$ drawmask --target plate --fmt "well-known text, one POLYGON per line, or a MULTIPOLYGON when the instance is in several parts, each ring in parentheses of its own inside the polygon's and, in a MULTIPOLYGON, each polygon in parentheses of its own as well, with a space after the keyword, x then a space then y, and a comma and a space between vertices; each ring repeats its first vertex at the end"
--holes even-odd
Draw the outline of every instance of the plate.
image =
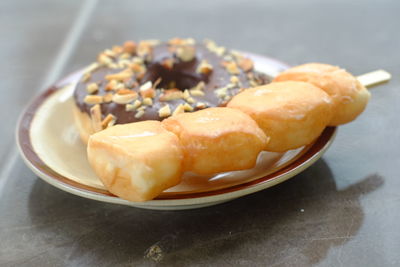
MULTIPOLYGON (((222 173, 212 176, 200 176, 185 172, 182 183, 167 190, 154 200, 143 202, 132 202, 118 198, 107 191, 91 169, 86 157, 86 148, 81 142, 73 121, 72 109, 73 101, 72 96, 75 85, 79 79, 83 70, 81 70, 56 83, 34 99, 23 113, 19 121, 17 131, 17 141, 20 152, 25 162, 37 175, 50 184, 65 191, 90 199, 142 208, 171 210, 196 208, 213 205, 227 201, 268 188, 289 179, 313 164, 326 150, 333 141, 336 131, 336 127, 328 127, 314 143, 308 146, 282 153, 262 152, 259 157, 255 168, 248 170, 222 173)), ((249 53, 245 53, 254 60, 256 69, 272 77, 289 66, 277 60, 249 53)))

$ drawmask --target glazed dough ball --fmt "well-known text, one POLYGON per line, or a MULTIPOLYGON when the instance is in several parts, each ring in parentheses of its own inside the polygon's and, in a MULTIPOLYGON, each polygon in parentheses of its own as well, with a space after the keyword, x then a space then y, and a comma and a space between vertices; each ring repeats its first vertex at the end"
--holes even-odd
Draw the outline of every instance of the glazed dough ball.
POLYGON ((299 81, 308 82, 322 89, 332 97, 334 108, 334 114, 331 121, 329 123, 330 126, 335 126, 347 123, 353 120, 365 109, 370 97, 370 93, 353 75, 338 67, 326 64, 316 63, 310 63, 298 66, 289 69, 279 74, 274 80, 274 82, 289 81, 299 81))
POLYGON ((90 136, 87 149, 88 157, 90 164, 107 189, 114 194, 124 199, 132 201, 144 201, 152 199, 157 196, 164 190, 179 183, 181 179, 183 154, 177 136, 164 129, 159 121, 145 121, 134 123, 113 126, 90 136))
POLYGON ((162 122, 165 128, 174 133, 179 137, 184 153, 184 170, 193 172, 204 175, 227 171, 241 170, 251 168, 255 166, 258 155, 265 147, 269 139, 259 127, 253 119, 246 114, 238 110, 220 107, 218 108, 210 108, 190 113, 185 113, 170 117, 162 122))
POLYGON ((248 89, 235 96, 228 104, 228 107, 238 109, 250 115, 258 124, 263 131, 271 138, 266 148, 267 151, 282 152, 300 147, 312 143, 319 136, 330 121, 333 113, 332 108, 332 101, 328 94, 319 88, 308 83, 300 82, 280 82, 276 83, 271 83, 267 85, 248 89))

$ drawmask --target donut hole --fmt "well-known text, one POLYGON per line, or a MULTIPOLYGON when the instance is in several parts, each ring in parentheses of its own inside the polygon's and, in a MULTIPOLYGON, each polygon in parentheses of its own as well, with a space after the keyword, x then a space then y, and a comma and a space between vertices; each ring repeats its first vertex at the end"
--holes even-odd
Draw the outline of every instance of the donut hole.
POLYGON ((158 79, 162 79, 155 88, 172 89, 176 88, 182 91, 196 86, 199 82, 204 81, 206 84, 208 81, 208 76, 202 75, 195 72, 195 62, 181 63, 179 65, 175 65, 170 69, 166 68, 158 63, 153 64, 148 67, 147 73, 144 77, 144 82, 150 81, 154 84, 158 79))

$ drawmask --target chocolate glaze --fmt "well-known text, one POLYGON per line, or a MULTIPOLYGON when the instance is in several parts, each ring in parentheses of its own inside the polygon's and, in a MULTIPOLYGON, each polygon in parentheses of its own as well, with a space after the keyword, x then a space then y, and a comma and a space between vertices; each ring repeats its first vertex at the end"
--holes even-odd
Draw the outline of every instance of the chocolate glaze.
MULTIPOLYGON (((184 62, 177 58, 169 49, 168 44, 162 43, 153 47, 153 57, 151 62, 145 63, 147 70, 145 75, 140 82, 140 86, 149 80, 153 82, 161 76, 162 80, 158 87, 165 88, 168 83, 172 81, 176 81, 176 87, 181 90, 194 87, 201 81, 205 81, 204 96, 191 96, 195 101, 205 103, 207 107, 224 106, 227 102, 219 98, 214 92, 217 89, 227 86, 230 82, 231 75, 221 64, 223 58, 207 49, 204 44, 195 44, 196 54, 194 59, 188 62, 184 62), (207 75, 196 73, 196 69, 198 65, 204 58, 213 68, 212 72, 207 75), (175 62, 171 70, 164 68, 161 64, 164 60, 170 58, 174 58, 175 62)), ((136 111, 125 111, 125 104, 107 103, 102 103, 101 106, 103 117, 109 114, 113 114, 117 119, 116 123, 121 124, 146 120, 162 120, 158 114, 158 110, 168 103, 172 111, 180 104, 186 104, 185 99, 180 99, 163 102, 158 101, 162 90, 158 90, 151 106, 147 106, 144 115, 139 118, 135 118, 136 111)), ((77 85, 74 94, 75 103, 81 111, 90 114, 90 109, 93 105, 88 104, 83 101, 87 94, 86 85, 93 82, 99 83, 99 89, 96 95, 104 95, 107 93, 104 88, 107 83, 105 79, 105 75, 119 72, 123 69, 112 69, 105 67, 101 67, 91 73, 91 78, 85 82, 80 81, 77 85)), ((242 88, 246 88, 250 87, 249 80, 246 73, 240 69, 240 73, 237 75, 240 81, 240 87, 229 89, 229 94, 233 96, 242 88)), ((264 75, 250 70, 262 84, 269 83, 268 78, 264 75)), ((139 86, 135 86, 132 90, 139 91, 139 86)), ((133 82, 137 81, 132 77, 133 82)))

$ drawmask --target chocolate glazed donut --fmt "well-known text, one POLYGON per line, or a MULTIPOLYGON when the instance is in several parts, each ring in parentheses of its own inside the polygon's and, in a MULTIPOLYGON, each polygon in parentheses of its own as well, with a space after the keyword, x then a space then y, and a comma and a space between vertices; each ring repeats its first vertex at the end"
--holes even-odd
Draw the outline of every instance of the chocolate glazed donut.
POLYGON ((254 70, 252 61, 238 53, 217 45, 212 41, 208 40, 198 44, 192 39, 180 39, 176 38, 164 43, 154 40, 141 41, 137 44, 131 41, 125 42, 123 46, 115 46, 100 53, 96 62, 83 75, 76 87, 74 94, 75 107, 74 116, 83 141, 87 142, 88 135, 113 125, 146 120, 161 120, 174 114, 193 111, 210 107, 225 106, 230 99, 244 88, 252 87, 268 83, 268 77, 254 70))

